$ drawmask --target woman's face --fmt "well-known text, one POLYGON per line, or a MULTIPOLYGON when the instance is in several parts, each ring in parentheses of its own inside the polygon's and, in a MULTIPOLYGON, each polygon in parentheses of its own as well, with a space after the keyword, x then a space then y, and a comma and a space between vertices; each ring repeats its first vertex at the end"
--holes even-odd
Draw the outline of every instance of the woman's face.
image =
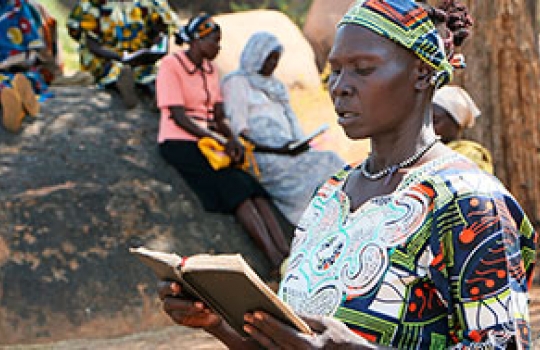
POLYGON ((460 137, 461 129, 458 123, 452 118, 448 112, 437 104, 433 104, 432 108, 433 110, 433 124, 436 134, 440 136, 443 143, 447 143, 456 140, 460 137))
POLYGON ((414 68, 418 65, 419 59, 412 53, 391 41, 376 34, 369 30, 357 25, 343 25, 338 29, 333 47, 329 56, 332 72, 329 78, 329 89, 338 117, 338 122, 350 139, 359 139, 387 134, 394 134, 406 125, 405 120, 409 118, 415 107, 416 99, 416 92, 415 85, 417 78, 414 68))
POLYGON ((264 62, 263 65, 259 71, 260 74, 264 76, 271 76, 275 70, 279 62, 281 54, 279 51, 274 51, 269 54, 269 55, 264 62))
POLYGON ((221 32, 220 30, 213 32, 205 37, 198 40, 200 50, 204 58, 211 60, 215 59, 218 54, 220 50, 221 32))

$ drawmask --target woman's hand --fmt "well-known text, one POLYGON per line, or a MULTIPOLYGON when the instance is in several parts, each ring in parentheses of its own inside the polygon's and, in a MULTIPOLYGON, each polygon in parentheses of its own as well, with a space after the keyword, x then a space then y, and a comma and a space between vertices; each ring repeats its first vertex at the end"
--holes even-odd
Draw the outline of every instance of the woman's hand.
POLYGON ((244 158, 244 150, 243 146, 240 142, 236 137, 231 137, 227 142, 225 145, 225 151, 231 158, 233 164, 240 164, 243 162, 244 158))
POLYGON ((163 303, 163 309, 176 324, 194 328, 201 328, 207 331, 211 331, 220 326, 222 322, 222 318, 218 315, 214 313, 209 309, 200 301, 195 301, 187 298, 181 294, 181 287, 178 283, 163 281, 159 283, 159 296, 163 303))
POLYGON ((245 331, 265 348, 270 349, 292 349, 292 350, 305 349, 376 349, 377 347, 369 343, 368 341, 349 330, 345 324, 331 317, 303 317, 313 331, 312 335, 304 334, 263 312, 258 311, 252 314, 246 314, 244 319, 246 323, 244 327, 245 331))

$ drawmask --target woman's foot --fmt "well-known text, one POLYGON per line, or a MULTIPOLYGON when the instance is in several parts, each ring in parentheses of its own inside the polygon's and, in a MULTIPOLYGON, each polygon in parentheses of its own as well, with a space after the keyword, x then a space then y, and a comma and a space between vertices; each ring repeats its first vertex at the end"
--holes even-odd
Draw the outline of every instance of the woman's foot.
POLYGON ((17 92, 24 109, 28 115, 35 117, 39 114, 40 109, 40 105, 37 97, 34 91, 31 83, 24 75, 19 73, 20 74, 16 74, 12 81, 13 89, 17 92))
POLYGON ((136 107, 138 100, 135 89, 135 84, 132 69, 128 66, 124 66, 121 70, 116 83, 116 87, 123 101, 126 108, 129 109, 136 107))
POLYGON ((6 87, 1 90, 0 95, 0 100, 2 108, 3 117, 2 119, 4 127, 9 131, 13 133, 16 133, 20 131, 23 119, 25 115, 23 105, 19 96, 17 92, 12 88, 6 87))

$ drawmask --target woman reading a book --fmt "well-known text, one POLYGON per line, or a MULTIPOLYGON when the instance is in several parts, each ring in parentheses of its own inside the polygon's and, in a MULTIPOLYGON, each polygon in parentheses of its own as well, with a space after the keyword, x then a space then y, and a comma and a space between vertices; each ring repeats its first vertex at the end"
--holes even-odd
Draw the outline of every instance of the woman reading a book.
POLYGON ((70 13, 67 25, 69 35, 80 44, 80 62, 82 70, 89 72, 94 76, 98 84, 104 87, 117 90, 121 96, 126 108, 134 108, 138 102, 136 87, 150 97, 154 99, 155 91, 154 87, 157 68, 155 62, 167 53, 167 47, 162 49, 157 47, 167 42, 169 32, 168 27, 173 26, 177 21, 176 15, 171 9, 166 0, 80 0, 70 13), (148 57, 152 61, 147 60, 143 62, 132 59, 134 53, 148 50, 153 47, 162 53, 148 57))
POLYGON ((315 190, 319 186, 331 175, 343 167, 344 163, 335 152, 310 150, 307 142, 301 147, 291 149, 287 146, 304 137, 300 124, 290 104, 287 88, 273 74, 279 62, 283 47, 276 36, 267 32, 258 32, 251 36, 241 54, 239 69, 227 75, 223 80, 222 87, 226 114, 231 121, 231 126, 234 133, 252 141, 255 145, 255 157, 261 173, 260 182, 270 194, 275 204, 292 224, 296 225, 315 190))
POLYGON ((361 163, 346 167, 320 188, 299 223, 293 245, 288 269, 281 282, 279 296, 309 323, 314 334, 303 334, 261 311, 246 314, 244 329, 251 337, 245 339, 232 332, 226 323, 199 302, 183 298, 178 284, 164 283, 159 291, 166 311, 178 324, 203 328, 232 348, 250 348, 251 343, 271 349, 358 349, 387 347, 403 349, 480 348, 529 348, 531 344, 527 293, 531 283, 537 235, 516 201, 496 179, 440 142, 433 129, 431 104, 434 91, 452 80, 453 35, 467 35, 467 9, 457 1, 445 1, 438 10, 409 0, 367 0, 357 2, 341 20, 329 59, 332 69, 329 85, 339 122, 350 139, 371 138, 371 154, 361 163), (443 41, 433 21, 448 21, 443 41))
POLYGON ((180 50, 167 56, 162 60, 158 73, 156 85, 158 106, 161 112, 161 116, 158 139, 160 152, 164 159, 176 169, 200 199, 205 209, 211 212, 233 213, 243 227, 254 240, 270 260, 273 271, 277 272, 280 265, 289 252, 289 245, 270 205, 267 193, 251 175, 238 168, 230 167, 214 170, 197 145, 197 141, 203 137, 208 137, 214 139, 225 147, 225 151, 236 164, 244 158, 244 151, 240 142, 232 133, 224 116, 218 73, 212 61, 217 55, 220 49, 221 29, 210 16, 203 14, 193 18, 177 33, 176 38, 179 45, 186 43, 188 47, 186 51, 180 50))

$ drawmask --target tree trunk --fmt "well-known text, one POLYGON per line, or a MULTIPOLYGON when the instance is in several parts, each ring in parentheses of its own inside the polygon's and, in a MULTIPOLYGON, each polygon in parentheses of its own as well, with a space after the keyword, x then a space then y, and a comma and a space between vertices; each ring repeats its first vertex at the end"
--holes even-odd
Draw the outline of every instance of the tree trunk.
POLYGON ((538 1, 539 0, 527 0, 527 3, 528 11, 531 15, 534 38, 536 45, 536 50, 538 53, 540 44, 539 40, 540 28, 540 7, 538 1))

